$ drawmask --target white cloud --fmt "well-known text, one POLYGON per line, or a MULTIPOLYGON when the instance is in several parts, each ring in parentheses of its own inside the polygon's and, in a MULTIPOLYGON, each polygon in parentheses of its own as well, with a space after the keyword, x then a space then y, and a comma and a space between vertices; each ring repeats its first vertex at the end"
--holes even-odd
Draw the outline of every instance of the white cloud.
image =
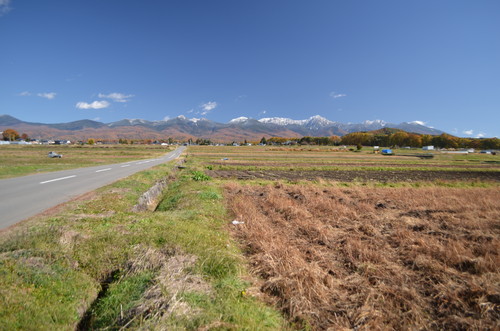
POLYGON ((102 119, 100 117, 96 117, 91 120, 95 121, 99 121, 102 119))
POLYGON ((115 102, 120 102, 124 103, 130 101, 129 99, 135 96, 133 95, 127 95, 120 93, 111 93, 106 95, 106 94, 99 93, 98 96, 99 98, 103 98, 110 99, 115 102))
POLYGON ((348 96, 346 94, 338 93, 334 91, 332 92, 328 95, 331 95, 329 96, 335 99, 344 97, 348 96))
POLYGON ((50 100, 55 98, 56 94, 57 93, 51 92, 49 93, 38 93, 37 96, 48 99, 50 100))
POLYGON ((464 130, 463 133, 470 136, 471 135, 473 135, 474 131, 472 130, 464 130))
POLYGON ((91 103, 90 104, 85 102, 79 102, 76 104, 76 108, 81 109, 99 109, 106 108, 110 106, 110 103, 106 101, 95 101, 91 103))
POLYGON ((216 108, 217 107, 217 103, 211 101, 206 103, 202 105, 201 104, 201 108, 205 111, 210 111, 216 108))
POLYGON ((211 112, 211 111, 217 107, 217 102, 216 102, 211 101, 201 105, 200 107, 203 111, 199 114, 203 115, 206 115, 211 112))
MULTIPOLYGON (((48 93, 37 93, 36 96, 48 99, 50 100, 55 98, 57 94, 58 93, 52 92, 48 93)), ((28 91, 24 91, 20 93, 19 92, 18 96, 33 96, 34 94, 28 91)))
POLYGON ((170 116, 165 116, 163 119, 163 121, 168 121, 170 118, 170 116))
POLYGON ((426 125, 426 122, 422 121, 420 121, 416 120, 416 121, 409 122, 412 124, 416 124, 424 126, 426 125))
POLYGON ((477 137, 475 138, 484 138, 485 136, 485 134, 481 132, 475 136, 477 137))
POLYGON ((8 0, 0 0, 0 16, 1 16, 7 13, 11 10, 10 3, 12 1, 8 0))

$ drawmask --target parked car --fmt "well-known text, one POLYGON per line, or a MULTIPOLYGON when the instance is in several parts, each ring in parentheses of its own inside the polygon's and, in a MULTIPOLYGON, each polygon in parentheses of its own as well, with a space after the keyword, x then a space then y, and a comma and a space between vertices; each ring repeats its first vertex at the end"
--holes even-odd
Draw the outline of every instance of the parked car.
POLYGON ((48 157, 51 158, 61 158, 62 156, 62 155, 57 153, 53 151, 52 151, 48 153, 48 157))

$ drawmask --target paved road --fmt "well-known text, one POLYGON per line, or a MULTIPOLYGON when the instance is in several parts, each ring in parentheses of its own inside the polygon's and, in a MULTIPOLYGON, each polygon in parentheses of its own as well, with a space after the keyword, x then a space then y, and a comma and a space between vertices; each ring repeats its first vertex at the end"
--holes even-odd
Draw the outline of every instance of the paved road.
POLYGON ((176 158, 184 151, 185 147, 181 147, 157 159, 141 160, 117 164, 75 169, 0 180, 0 230, 20 221, 40 213, 47 209, 108 184, 159 164, 167 162, 176 158))

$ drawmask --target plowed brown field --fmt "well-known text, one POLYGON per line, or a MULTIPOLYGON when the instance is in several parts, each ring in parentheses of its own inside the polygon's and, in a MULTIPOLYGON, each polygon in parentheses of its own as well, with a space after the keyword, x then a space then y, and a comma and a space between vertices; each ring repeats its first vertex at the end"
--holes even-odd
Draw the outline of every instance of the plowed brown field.
POLYGON ((285 185, 280 183, 264 186, 227 183, 225 189, 228 206, 235 218, 245 224, 231 225, 231 230, 241 243, 253 274, 261 280, 259 290, 300 326, 311 325, 313 329, 416 330, 491 330, 500 328, 500 192, 499 188, 452 188, 434 187, 418 188, 324 187, 309 185, 285 185))
POLYGON ((206 173, 214 178, 237 179, 245 180, 252 179, 278 180, 282 179, 291 181, 306 180, 314 180, 321 179, 345 182, 356 181, 354 180, 365 181, 388 182, 431 181, 441 180, 448 181, 489 181, 500 182, 500 172, 472 171, 435 171, 431 170, 425 171, 412 170, 412 171, 397 170, 375 171, 358 170, 312 171, 294 171, 272 170, 211 170, 206 173))

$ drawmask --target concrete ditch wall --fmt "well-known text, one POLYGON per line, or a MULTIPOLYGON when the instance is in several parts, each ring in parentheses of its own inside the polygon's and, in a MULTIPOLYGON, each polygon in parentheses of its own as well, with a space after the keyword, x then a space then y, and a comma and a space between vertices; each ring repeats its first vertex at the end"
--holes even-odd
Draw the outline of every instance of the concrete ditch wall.
MULTIPOLYGON (((163 178, 155 183, 149 190, 144 193, 139 197, 138 202, 132 209, 133 212, 154 211, 160 202, 161 197, 164 190, 167 187, 170 180, 173 180, 173 178, 163 178)), ((174 168, 176 170, 184 168, 185 159, 179 159, 174 168)))
POLYGON ((168 185, 168 179, 164 178, 153 185, 149 190, 144 193, 139 197, 138 202, 132 209, 133 212, 154 211, 160 201, 163 191, 168 185))

